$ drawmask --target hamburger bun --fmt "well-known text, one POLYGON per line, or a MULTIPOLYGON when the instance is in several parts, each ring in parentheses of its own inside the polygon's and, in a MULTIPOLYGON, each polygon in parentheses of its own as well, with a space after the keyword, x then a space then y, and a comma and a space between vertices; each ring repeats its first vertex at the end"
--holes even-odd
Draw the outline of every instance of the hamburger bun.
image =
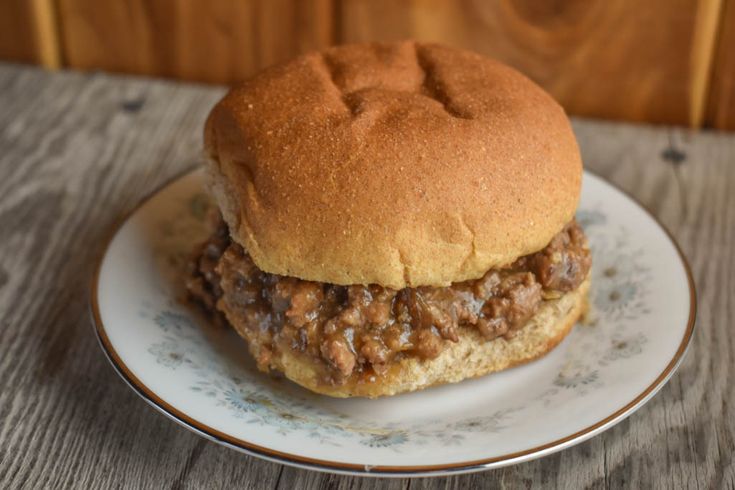
MULTIPOLYGON (((486 271, 542 249, 574 215, 580 192, 582 165, 572 129, 563 109, 537 85, 510 67, 473 53, 434 44, 406 43, 348 45, 306 55, 267 70, 230 92, 213 110, 206 123, 205 142, 214 193, 234 240, 245 248, 261 271, 339 285, 376 284, 396 289, 421 286, 442 286, 483 276, 486 271)), ((570 320, 566 317, 550 330, 556 337, 570 320)), ((489 366, 470 368, 469 375, 496 369, 489 366)), ((527 354, 508 358, 507 364, 522 362, 527 354)), ((444 380, 428 376, 425 383, 444 380)), ((454 370, 448 379, 459 379, 454 370)))
POLYGON ((247 342, 260 370, 275 370, 311 391, 336 397, 387 396, 496 372, 541 357, 561 341, 585 310, 591 260, 586 238, 574 219, 581 187, 582 165, 573 131, 563 109, 537 85, 510 67, 473 53, 434 44, 405 42, 340 46, 308 55, 266 70, 230 92, 214 107, 205 125, 205 145, 211 188, 224 220, 202 248, 187 287, 194 297, 222 316, 247 342))

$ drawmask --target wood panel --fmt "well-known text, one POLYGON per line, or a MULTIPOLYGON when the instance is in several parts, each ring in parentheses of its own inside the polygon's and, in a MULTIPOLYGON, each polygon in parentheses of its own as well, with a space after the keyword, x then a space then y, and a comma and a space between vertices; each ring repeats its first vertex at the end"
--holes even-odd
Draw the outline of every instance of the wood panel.
POLYGON ((57 41, 54 5, 52 0, 1 0, 0 5, 0 59, 22 62, 37 63, 50 68, 56 68, 59 64, 59 51, 57 41))
POLYGON ((708 126, 735 130, 735 0, 610 0, 555 0, 547 2, 528 0, 461 0, 454 2, 446 0, 213 0, 205 3, 182 0, 130 0, 101 3, 96 0, 5 0, 0 3, 0 58, 58 67, 61 54, 69 67, 138 73, 202 81, 227 83, 243 79, 261 68, 310 49, 315 49, 337 42, 415 38, 438 41, 474 49, 510 62, 547 88, 574 114, 642 121, 687 124, 697 127, 704 120, 708 126))
POLYGON ((709 96, 706 122, 708 126, 720 129, 735 130, 735 0, 724 0, 724 3, 720 20, 720 27, 713 71, 712 81, 709 96))
POLYGON ((530 0, 505 0, 490 2, 479 0, 446 1, 442 0, 343 0, 339 36, 341 41, 392 40, 412 37, 423 40, 438 41, 472 49, 499 58, 518 68, 549 90, 571 113, 618 119, 699 125, 702 119, 720 0, 564 0, 541 2, 530 0))
POLYGON ((84 69, 98 69, 181 78, 200 81, 226 83, 243 79, 259 69, 304 51, 325 46, 333 42, 333 33, 331 0, 242 0, 212 0, 205 2, 182 0, 132 0, 101 3, 96 0, 58 0, 64 56, 69 66, 84 69))

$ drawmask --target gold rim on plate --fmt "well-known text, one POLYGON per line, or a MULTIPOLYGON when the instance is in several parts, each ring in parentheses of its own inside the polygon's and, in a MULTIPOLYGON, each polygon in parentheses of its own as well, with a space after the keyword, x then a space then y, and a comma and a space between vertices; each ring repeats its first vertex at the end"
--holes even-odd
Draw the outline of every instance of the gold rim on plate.
POLYGON ((658 390, 662 388, 681 363, 690 344, 694 329, 696 316, 696 292, 690 267, 680 247, 672 235, 648 209, 635 198, 615 185, 589 171, 585 171, 597 177, 637 204, 664 232, 676 250, 687 277, 690 300, 689 314, 686 331, 676 352, 666 367, 646 389, 624 406, 596 423, 563 438, 535 447, 496 457, 446 464, 406 466, 364 465, 323 460, 275 450, 233 437, 190 417, 162 399, 133 374, 120 357, 107 336, 101 317, 98 300, 98 285, 101 268, 111 243, 122 226, 144 205, 153 197, 174 182, 196 171, 196 169, 189 169, 164 182, 141 200, 136 206, 117 221, 104 243, 104 247, 97 261, 91 283, 90 300, 91 316, 101 347, 116 371, 135 392, 156 409, 176 422, 208 439, 251 455, 275 462, 308 469, 348 474, 359 474, 377 476, 437 476, 455 473, 465 473, 515 464, 548 455, 589 439, 630 415, 648 401, 658 390))

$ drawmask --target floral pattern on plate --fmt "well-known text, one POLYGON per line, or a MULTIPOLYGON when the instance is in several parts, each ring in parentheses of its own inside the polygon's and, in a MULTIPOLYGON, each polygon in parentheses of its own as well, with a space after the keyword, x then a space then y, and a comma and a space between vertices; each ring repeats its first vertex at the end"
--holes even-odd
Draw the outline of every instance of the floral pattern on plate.
MULTIPOLYGON (((150 346, 148 351, 163 366, 170 369, 187 369, 196 381, 189 388, 195 396, 207 397, 220 406, 225 406, 246 423, 274 427, 280 435, 300 431, 324 443, 340 446, 340 438, 356 438, 363 444, 372 447, 389 447, 397 451, 407 445, 426 444, 433 440, 441 444, 459 444, 465 439, 465 433, 477 431, 500 433, 512 426, 511 421, 524 415, 522 406, 496 412, 486 416, 454 420, 448 422, 430 421, 411 426, 351 425, 343 414, 326 412, 303 400, 278 396, 279 392, 268 387, 263 374, 223 368, 216 358, 203 358, 201 346, 206 340, 199 326, 188 313, 181 312, 181 305, 171 304, 169 309, 162 311, 140 310, 141 317, 151 317, 163 335, 162 340, 150 346), (434 427, 431 431, 421 428, 427 425, 434 427)), ((646 281, 648 273, 646 266, 636 262, 637 252, 628 241, 630 233, 623 227, 611 230, 603 226, 607 221, 602 205, 580 211, 578 218, 588 236, 595 261, 592 273, 595 286, 591 293, 592 323, 598 323, 600 314, 616 328, 604 330, 582 325, 580 336, 590 341, 579 343, 553 380, 553 387, 544 392, 543 404, 552 405, 559 389, 574 390, 581 395, 605 388, 604 376, 599 371, 629 357, 641 354, 647 339, 644 333, 625 338, 625 320, 638 318, 651 313, 646 306, 646 281), (591 349, 596 349, 598 362, 594 364, 585 363, 591 349)), ((191 248, 192 230, 204 230, 206 217, 212 205, 203 194, 198 193, 181 203, 181 211, 173 221, 162 221, 159 226, 165 239, 160 242, 166 246, 157 252, 162 265, 172 267, 171 275, 179 274, 191 248)))
POLYGON ((101 321, 110 346, 147 389, 188 416, 233 438, 299 456, 366 466, 449 464, 501 456, 558 441, 618 412, 624 416, 641 403, 640 393, 660 387, 660 373, 679 357, 692 329, 686 322, 689 296, 686 272, 665 233, 636 204, 600 180, 587 174, 577 218, 589 238, 593 255, 591 311, 585 324, 576 326, 564 342, 545 357, 528 365, 474 380, 379 400, 334 400, 308 392, 285 380, 258 373, 238 336, 228 329, 212 326, 180 301, 182 270, 191 255, 193 246, 207 235, 206 219, 213 206, 202 190, 202 175, 196 172, 181 179, 150 200, 123 226, 108 250, 100 271, 98 295, 101 321))

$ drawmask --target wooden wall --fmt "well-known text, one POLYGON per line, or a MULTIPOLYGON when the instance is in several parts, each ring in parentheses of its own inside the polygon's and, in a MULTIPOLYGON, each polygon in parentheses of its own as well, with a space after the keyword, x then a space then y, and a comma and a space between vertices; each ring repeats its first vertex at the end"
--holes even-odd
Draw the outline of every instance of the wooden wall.
POLYGON ((232 83, 247 77, 262 68, 302 52, 338 43, 412 38, 442 42, 486 53, 514 65, 549 90, 571 113, 605 118, 735 129, 735 0, 244 0, 107 0, 4 0, 0 4, 0 58, 85 69, 99 69, 218 83, 232 83))
POLYGON ((64 58, 69 66, 82 69, 101 68, 109 70, 180 78, 205 82, 228 83, 243 79, 265 66, 288 59, 295 54, 328 45, 333 42, 333 10, 330 0, 212 0, 202 1, 180 0, 116 0, 105 2, 97 0, 58 0, 64 58))
POLYGON ((708 104, 706 118, 706 123, 710 126, 716 128, 735 130, 735 0, 725 0, 719 19, 718 40, 714 54, 714 58, 711 84, 707 99, 708 104))
POLYGON ((406 37, 447 42, 467 47, 501 59, 515 66, 545 87, 572 113, 631 120, 701 124, 703 114, 701 76, 708 72, 715 27, 702 25, 716 18, 715 2, 699 2, 695 0, 590 0, 544 1, 532 0, 491 2, 430 0, 411 2, 349 0, 344 3, 342 37, 348 41, 361 41, 375 38, 396 39, 406 37))
POLYGON ((0 0, 0 59, 23 62, 38 63, 50 68, 57 68, 59 64, 60 48, 58 41, 58 24, 54 8, 53 0, 0 0))

